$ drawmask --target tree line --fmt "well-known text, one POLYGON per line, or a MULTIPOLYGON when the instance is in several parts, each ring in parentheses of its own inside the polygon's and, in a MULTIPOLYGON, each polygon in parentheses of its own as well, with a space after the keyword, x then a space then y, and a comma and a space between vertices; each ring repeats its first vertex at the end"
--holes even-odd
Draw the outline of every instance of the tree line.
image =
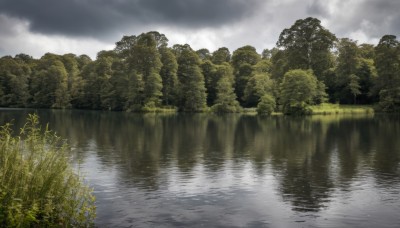
POLYGON ((264 50, 260 55, 254 47, 248 45, 239 48, 231 54, 228 48, 222 47, 211 53, 208 49, 193 50, 188 44, 168 46, 168 40, 166 36, 155 31, 131 36, 125 36, 117 42, 113 50, 99 52, 95 60, 85 55, 77 56, 73 54, 57 55, 48 52, 38 60, 26 54, 19 54, 14 57, 6 56, 0 58, 0 107, 66 108, 129 111, 154 111, 158 109, 172 108, 189 112, 199 112, 209 110, 216 112, 240 112, 242 108, 257 107, 259 112, 270 113, 274 111, 281 111, 288 114, 296 113, 301 114, 307 113, 310 105, 326 102, 346 104, 375 104, 378 110, 388 112, 400 112, 400 45, 395 35, 384 35, 376 46, 369 44, 360 44, 348 38, 338 38, 321 24, 320 20, 310 17, 298 20, 289 28, 284 29, 279 36, 276 47, 264 50))

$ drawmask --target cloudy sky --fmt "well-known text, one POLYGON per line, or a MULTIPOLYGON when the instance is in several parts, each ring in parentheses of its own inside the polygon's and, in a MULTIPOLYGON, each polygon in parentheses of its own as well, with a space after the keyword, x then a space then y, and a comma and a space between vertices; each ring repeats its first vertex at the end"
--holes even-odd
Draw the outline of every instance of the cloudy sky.
POLYGON ((310 16, 319 18, 324 26, 339 37, 347 37, 357 40, 361 43, 366 42, 376 44, 383 35, 388 34, 399 35, 400 29, 400 0, 394 0, 0 0, 0 56, 25 53, 38 58, 47 52, 62 54, 66 53, 85 54, 95 58, 97 51, 112 49, 116 41, 120 40, 123 35, 137 35, 143 32, 158 31, 165 34, 169 40, 170 46, 177 43, 181 44, 188 43, 193 49, 208 48, 211 52, 222 46, 228 47, 232 51, 244 45, 252 45, 260 52, 265 48, 273 48, 282 30, 289 27, 298 19, 302 19, 310 16))

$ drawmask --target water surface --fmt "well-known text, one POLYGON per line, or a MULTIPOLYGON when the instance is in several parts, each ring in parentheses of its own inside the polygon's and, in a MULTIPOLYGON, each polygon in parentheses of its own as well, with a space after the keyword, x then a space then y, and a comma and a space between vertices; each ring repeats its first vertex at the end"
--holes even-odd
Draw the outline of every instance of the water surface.
POLYGON ((50 128, 69 141, 72 148, 73 161, 86 175, 86 180, 94 188, 97 199, 97 214, 96 225, 100 227, 400 227, 400 117, 395 115, 355 116, 316 116, 303 118, 283 117, 262 117, 243 115, 176 114, 172 115, 134 114, 114 112, 0 109, 0 125, 13 119, 15 127, 21 127, 28 113, 37 112, 43 124, 49 122, 50 128))

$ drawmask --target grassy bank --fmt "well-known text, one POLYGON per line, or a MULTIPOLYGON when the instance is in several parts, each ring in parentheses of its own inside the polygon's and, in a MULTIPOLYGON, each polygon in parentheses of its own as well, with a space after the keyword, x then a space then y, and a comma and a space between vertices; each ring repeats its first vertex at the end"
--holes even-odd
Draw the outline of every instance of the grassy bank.
MULTIPOLYGON (((312 111, 311 115, 326 115, 347 114, 373 114, 374 110, 372 106, 368 105, 343 105, 337 104, 323 103, 323 104, 311 106, 310 107, 312 111)), ((243 114, 253 115, 257 115, 257 113, 256 108, 244 108, 243 110, 243 114)), ((283 113, 281 112, 274 112, 270 115, 276 116, 277 115, 283 115, 283 113)))
POLYGON ((322 104, 313 106, 310 107, 312 111, 312 115, 323 115, 342 114, 370 114, 374 113, 372 106, 364 105, 345 105, 333 104, 326 103, 322 104))
POLYGON ((87 227, 92 226, 95 215, 94 197, 90 188, 83 183, 82 177, 73 170, 69 161, 69 147, 58 137, 47 129, 40 129, 37 115, 30 115, 25 125, 17 135, 12 132, 9 123, 0 129, 0 227, 87 227))

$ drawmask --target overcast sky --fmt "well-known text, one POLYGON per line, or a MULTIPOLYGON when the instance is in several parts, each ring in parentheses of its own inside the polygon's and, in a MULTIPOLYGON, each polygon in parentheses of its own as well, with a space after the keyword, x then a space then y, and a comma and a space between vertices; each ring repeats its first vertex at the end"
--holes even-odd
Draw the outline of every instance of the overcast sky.
POLYGON ((112 49, 116 41, 120 40, 123 35, 138 35, 143 32, 158 31, 166 35, 169 40, 169 45, 188 43, 194 49, 207 48, 211 51, 224 46, 233 51, 239 47, 246 45, 252 45, 260 52, 265 48, 270 48, 274 47, 281 31, 289 27, 298 19, 302 19, 310 16, 319 18, 324 26, 338 37, 347 37, 357 40, 361 43, 366 42, 376 44, 383 35, 388 34, 399 35, 400 27, 400 0, 0 0, 0 56, 25 53, 38 58, 47 52, 62 54, 68 53, 85 54, 95 58, 97 51, 112 49))

